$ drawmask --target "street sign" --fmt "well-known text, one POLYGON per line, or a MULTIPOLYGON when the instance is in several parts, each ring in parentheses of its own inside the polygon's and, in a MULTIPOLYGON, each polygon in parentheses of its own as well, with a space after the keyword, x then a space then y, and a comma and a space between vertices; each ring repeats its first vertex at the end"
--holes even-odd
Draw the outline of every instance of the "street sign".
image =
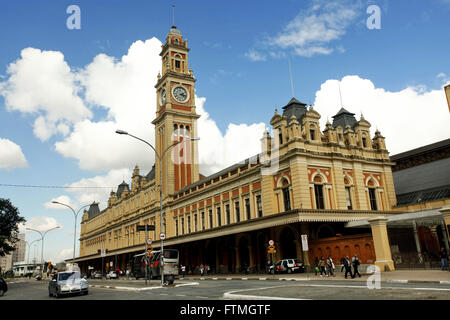
POLYGON ((271 254, 276 253, 275 247, 273 245, 269 245, 268 249, 268 253, 271 254))
POLYGON ((303 251, 307 251, 309 250, 308 246, 308 242, 307 235, 301 235, 302 245, 302 249, 303 251))
POLYGON ((102 257, 106 257, 106 249, 101 249, 101 255, 102 257))
MULTIPOLYGON (((145 231, 146 230, 145 225, 137 225, 137 229, 136 230, 137 232, 141 231, 145 231)), ((155 230, 155 226, 153 225, 147 225, 147 231, 153 231, 155 230)))
POLYGON ((161 240, 165 240, 166 237, 164 233, 160 233, 160 238, 161 240))
POLYGON ((274 241, 273 240, 269 240, 269 245, 272 246, 274 245, 274 241))
POLYGON ((148 239, 147 240, 147 244, 150 245, 152 244, 152 239, 150 238, 148 239))

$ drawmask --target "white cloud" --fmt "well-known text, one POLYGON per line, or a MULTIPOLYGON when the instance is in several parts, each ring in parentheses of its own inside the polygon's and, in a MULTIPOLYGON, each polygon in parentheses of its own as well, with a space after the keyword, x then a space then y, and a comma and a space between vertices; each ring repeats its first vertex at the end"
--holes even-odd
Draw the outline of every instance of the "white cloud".
POLYGON ((0 169, 10 170, 16 168, 28 167, 28 164, 20 146, 11 141, 7 139, 0 138, 0 169))
POLYGON ((252 61, 262 61, 266 60, 265 50, 269 50, 269 55, 275 58, 285 56, 280 52, 291 51, 297 55, 305 57, 311 57, 317 55, 328 55, 336 50, 341 53, 346 50, 342 45, 338 45, 334 49, 332 44, 342 38, 346 33, 350 25, 356 21, 363 11, 359 1, 352 1, 348 0, 338 1, 312 0, 310 6, 302 11, 283 28, 283 30, 274 36, 267 36, 265 40, 260 41, 263 46, 258 53, 255 49, 251 49, 244 55, 252 61))
MULTIPOLYGON (((392 92, 376 87, 371 81, 355 76, 345 76, 340 82, 343 105, 347 110, 354 113, 358 121, 362 111, 365 119, 372 124, 372 136, 377 127, 386 139, 387 148, 391 155, 449 138, 450 134, 448 109, 443 90, 432 90, 421 87, 408 87, 400 91, 392 92)), ((338 85, 338 80, 328 80, 321 85, 320 90, 316 92, 315 109, 322 115, 321 124, 323 128, 328 116, 331 123, 331 116, 335 115, 340 108, 338 85)))
MULTIPOLYGON (((84 205, 90 204, 94 202, 100 202, 100 208, 105 208, 111 191, 116 191, 119 184, 123 181, 131 181, 131 169, 127 168, 122 169, 115 169, 111 170, 105 175, 99 175, 94 177, 82 179, 67 186, 77 188, 67 189, 66 190, 75 196, 79 204, 84 205)), ((141 172, 141 176, 147 174, 147 172, 141 172)))
MULTIPOLYGON (((21 233, 32 232, 36 232, 31 230, 26 230, 26 228, 36 229, 37 230, 41 232, 44 232, 58 226, 62 229, 62 224, 58 223, 56 219, 52 217, 42 216, 38 216, 40 217, 33 217, 24 224, 20 224, 19 227, 19 232, 21 233)), ((49 232, 53 232, 55 231, 51 231, 49 232)))
POLYGON ((266 61, 266 55, 263 54, 253 49, 251 49, 243 55, 247 56, 246 57, 252 61, 256 62, 259 61, 266 61))
POLYGON ((73 247, 71 248, 69 248, 61 250, 54 258, 50 258, 50 262, 51 261, 55 263, 63 262, 65 260, 72 259, 73 257, 73 247))
POLYGON ((71 207, 76 211, 78 206, 78 204, 74 203, 73 202, 71 198, 65 195, 63 195, 52 199, 48 202, 45 203, 44 207, 48 209, 63 210, 71 210, 67 207, 59 204, 55 204, 51 202, 53 201, 56 201, 62 203, 71 207))
POLYGON ((225 136, 221 133, 215 121, 211 118, 204 108, 206 98, 198 98, 197 96, 196 101, 197 112, 202 116, 198 120, 198 131, 200 139, 198 143, 200 170, 202 174, 207 175, 214 173, 228 166, 236 163, 257 154, 261 151, 260 139, 262 138, 265 128, 265 123, 249 124, 229 124, 226 131, 225 136))
POLYGON ((19 111, 37 116, 34 125, 34 133, 40 140, 45 141, 58 132, 57 127, 60 122, 71 123, 93 116, 91 111, 86 108, 82 100, 78 95, 80 89, 76 82, 76 77, 66 62, 62 53, 55 51, 43 51, 33 48, 26 48, 21 51, 21 57, 7 67, 9 78, 0 84, 0 95, 4 96, 7 111, 19 111))

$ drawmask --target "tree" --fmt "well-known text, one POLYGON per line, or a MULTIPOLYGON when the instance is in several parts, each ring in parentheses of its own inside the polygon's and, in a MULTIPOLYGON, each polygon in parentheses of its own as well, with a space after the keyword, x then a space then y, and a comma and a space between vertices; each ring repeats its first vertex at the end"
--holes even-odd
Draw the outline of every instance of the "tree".
POLYGON ((4 199, 0 198, 0 257, 8 254, 15 249, 12 245, 17 241, 16 235, 18 232, 18 224, 26 221, 24 217, 21 217, 18 209, 12 205, 9 199, 4 199))

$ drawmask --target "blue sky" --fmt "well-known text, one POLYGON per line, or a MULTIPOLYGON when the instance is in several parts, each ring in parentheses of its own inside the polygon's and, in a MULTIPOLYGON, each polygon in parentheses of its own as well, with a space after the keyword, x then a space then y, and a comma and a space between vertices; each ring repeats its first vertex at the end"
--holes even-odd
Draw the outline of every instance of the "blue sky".
MULTIPOLYGON (((196 78, 197 105, 202 114, 200 154, 206 159, 211 154, 224 153, 215 164, 201 163, 202 172, 208 174, 258 152, 260 134, 269 123, 275 108, 279 109, 290 100, 289 59, 291 59, 294 90, 296 98, 315 107, 322 116, 322 125, 340 109, 337 82, 341 84, 343 105, 359 117, 361 113, 385 135, 391 154, 448 138, 448 111, 442 88, 450 79, 450 21, 450 2, 446 0, 414 1, 326 1, 320 0, 298 1, 140 1, 21 1, 0 2, 0 138, 10 150, 9 158, 0 148, 0 184, 13 184, 59 186, 116 186, 123 180, 128 181, 134 164, 140 164, 144 175, 150 167, 154 157, 149 150, 110 134, 91 140, 89 133, 118 127, 141 134, 151 140, 154 134, 150 123, 154 114, 154 85, 160 65, 157 39, 164 41, 172 23, 171 4, 175 4, 175 25, 181 30, 191 49, 189 61, 196 78), (78 5, 81 10, 81 30, 69 30, 66 25, 68 5, 78 5), (368 29, 366 22, 370 15, 365 11, 371 4, 380 7, 381 29, 368 29), (58 89, 45 92, 47 81, 62 84, 72 93, 64 96, 58 89), (132 144, 132 149, 120 156, 114 146, 132 144), (21 102, 24 95, 33 100, 27 110, 21 102), (247 136, 247 146, 239 145, 238 136, 247 136), (110 146, 96 152, 101 142, 110 146), (209 135, 217 138, 218 143, 207 139, 209 135), (47 64, 55 68, 51 72, 44 68, 47 64), (30 55, 22 54, 25 48, 37 49, 25 51, 30 55), (110 84, 109 78, 118 80, 110 84), (140 85, 130 85, 134 81, 140 85)), ((62 188, 25 188, 0 186, 0 197, 10 198, 26 218, 41 229, 59 223, 63 228, 48 235, 45 255, 52 260, 71 257, 74 217, 70 211, 49 208, 44 204, 63 195, 77 207, 95 200, 104 202, 110 189, 81 189, 77 194, 62 188)), ((37 234, 29 233, 26 240, 33 241, 37 234)))

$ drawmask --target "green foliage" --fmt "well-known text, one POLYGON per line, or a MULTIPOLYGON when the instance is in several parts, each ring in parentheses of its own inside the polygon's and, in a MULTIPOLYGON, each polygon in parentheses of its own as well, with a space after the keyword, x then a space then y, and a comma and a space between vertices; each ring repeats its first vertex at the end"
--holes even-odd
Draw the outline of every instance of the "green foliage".
POLYGON ((4 199, 0 198, 0 256, 4 256, 14 250, 14 247, 12 246, 17 240, 15 236, 18 232, 18 224, 26 221, 24 217, 21 217, 18 209, 14 206, 12 204, 9 199, 4 199))

